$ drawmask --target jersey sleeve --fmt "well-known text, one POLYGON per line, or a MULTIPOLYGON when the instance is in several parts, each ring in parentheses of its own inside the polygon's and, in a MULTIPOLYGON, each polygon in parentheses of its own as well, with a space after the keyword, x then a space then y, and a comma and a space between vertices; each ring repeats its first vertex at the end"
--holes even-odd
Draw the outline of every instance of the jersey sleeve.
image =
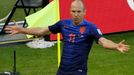
POLYGON ((94 40, 95 38, 96 43, 98 43, 98 40, 102 37, 102 33, 101 33, 100 29, 97 28, 96 25, 93 25, 92 29, 92 33, 94 40))
POLYGON ((60 21, 55 24, 48 27, 51 33, 52 32, 54 34, 62 32, 61 31, 61 21, 60 21))

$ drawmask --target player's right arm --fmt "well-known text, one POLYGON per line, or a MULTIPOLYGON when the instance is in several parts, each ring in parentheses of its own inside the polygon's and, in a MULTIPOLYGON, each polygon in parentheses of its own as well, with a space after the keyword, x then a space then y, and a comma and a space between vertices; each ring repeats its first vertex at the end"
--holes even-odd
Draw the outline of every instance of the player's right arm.
POLYGON ((12 35, 15 34, 19 34, 20 33, 33 35, 38 36, 42 36, 47 35, 51 33, 48 27, 43 27, 45 28, 41 27, 43 28, 23 28, 16 25, 14 26, 8 26, 4 29, 6 33, 8 33, 12 35))

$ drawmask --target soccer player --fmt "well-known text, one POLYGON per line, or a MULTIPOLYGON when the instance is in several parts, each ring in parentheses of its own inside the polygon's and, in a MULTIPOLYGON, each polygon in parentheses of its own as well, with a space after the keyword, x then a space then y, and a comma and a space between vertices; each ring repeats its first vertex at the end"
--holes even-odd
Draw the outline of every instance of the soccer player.
POLYGON ((95 24, 92 23, 85 20, 84 17, 86 13, 86 10, 84 5, 82 1, 80 0, 73 0, 71 4, 70 11, 72 18, 73 19, 61 20, 55 24, 46 28, 23 28, 16 26, 7 26, 5 29, 7 33, 16 34, 21 33, 26 34, 30 34, 38 36, 43 36, 52 33, 61 33, 63 36, 63 51, 61 59, 61 62, 59 68, 57 72, 57 75, 87 75, 87 64, 88 56, 94 40, 97 42, 95 43, 97 43, 105 48, 113 49, 119 51, 123 53, 129 50, 129 45, 124 44, 124 41, 119 42, 118 44, 113 42, 112 41, 107 39, 102 36, 101 31, 97 28, 95 24))

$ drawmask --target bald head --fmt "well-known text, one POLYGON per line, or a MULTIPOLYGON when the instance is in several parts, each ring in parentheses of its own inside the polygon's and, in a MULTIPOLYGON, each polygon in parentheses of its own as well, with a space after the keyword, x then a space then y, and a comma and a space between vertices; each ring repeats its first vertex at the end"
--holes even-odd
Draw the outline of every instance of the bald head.
POLYGON ((76 7, 83 9, 85 12, 85 7, 83 1, 84 0, 72 0, 71 7, 71 8, 76 7))

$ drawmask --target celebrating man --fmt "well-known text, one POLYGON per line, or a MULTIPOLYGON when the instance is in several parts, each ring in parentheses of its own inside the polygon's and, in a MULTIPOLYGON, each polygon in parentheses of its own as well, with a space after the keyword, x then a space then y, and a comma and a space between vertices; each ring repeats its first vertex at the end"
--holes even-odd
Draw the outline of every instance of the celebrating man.
POLYGON ((85 20, 84 17, 86 13, 86 11, 85 7, 83 3, 83 1, 79 0, 73 0, 71 4, 70 11, 72 18, 73 19, 61 20, 55 24, 46 28, 23 28, 16 26, 7 26, 5 29, 7 33, 16 34, 21 33, 26 34, 30 34, 38 36, 42 36, 53 33, 61 33, 63 36, 63 51, 61 59, 61 62, 59 68, 57 72, 57 75, 87 75, 87 64, 88 56, 94 40, 97 42, 95 43, 97 43, 105 48, 114 49, 123 53, 129 49, 129 45, 124 44, 124 41, 122 41, 119 43, 118 44, 113 42, 112 41, 107 39, 102 36, 101 31, 97 28, 95 24, 92 23, 85 20))

